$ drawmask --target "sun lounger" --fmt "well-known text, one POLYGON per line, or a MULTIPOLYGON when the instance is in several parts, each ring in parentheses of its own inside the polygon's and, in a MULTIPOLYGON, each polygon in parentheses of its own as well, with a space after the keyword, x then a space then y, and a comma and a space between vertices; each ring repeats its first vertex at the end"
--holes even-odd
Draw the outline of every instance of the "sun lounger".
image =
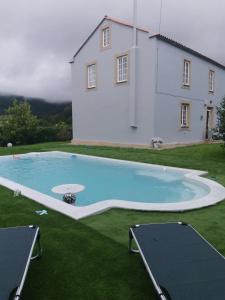
POLYGON ((21 293, 25 280, 28 271, 29 265, 31 261, 40 257, 42 252, 40 244, 40 232, 38 227, 32 226, 26 226, 28 227, 0 228, 0 300, 20 300, 21 293), (33 251, 37 242, 37 256, 32 256, 33 251))
POLYGON ((177 223, 157 224, 136 225, 130 228, 129 233, 129 249, 131 253, 135 253, 139 252, 152 281, 159 299, 164 300, 225 300, 225 258, 210 244, 190 225, 181 222, 177 223), (137 250, 132 248, 132 240, 134 240, 137 246, 137 250))

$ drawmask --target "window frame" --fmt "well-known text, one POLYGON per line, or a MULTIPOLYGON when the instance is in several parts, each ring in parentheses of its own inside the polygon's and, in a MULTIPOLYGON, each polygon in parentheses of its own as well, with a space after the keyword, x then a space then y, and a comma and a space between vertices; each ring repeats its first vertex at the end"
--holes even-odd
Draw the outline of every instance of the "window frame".
POLYGON ((183 62, 183 86, 186 87, 190 87, 191 85, 191 61, 187 59, 184 59, 183 62))
POLYGON ((180 105, 180 128, 183 129, 189 129, 190 127, 190 107, 191 107, 190 103, 186 102, 182 102, 180 105), (185 119, 184 117, 184 112, 185 112, 186 116, 185 114, 185 119), (184 110, 183 109, 185 107, 187 108, 184 110), (184 121, 185 120, 185 123, 184 121))
POLYGON ((214 93, 215 87, 215 71, 211 69, 209 69, 208 82, 208 89, 209 93, 214 93))
POLYGON ((116 83, 119 84, 128 82, 129 78, 129 57, 128 53, 124 53, 116 56, 116 83), (124 58, 126 58, 126 67, 124 67, 124 58), (122 60, 121 65, 122 63, 121 69, 121 73, 120 70, 120 62, 121 58, 122 60))
POLYGON ((111 31, 109 26, 105 27, 102 30, 102 48, 105 49, 110 47, 111 43, 111 31), (105 44, 105 42, 106 41, 109 43, 105 44), (107 35, 106 33, 107 31, 107 35))
POLYGON ((99 43, 100 51, 104 51, 110 49, 111 49, 112 41, 111 29, 111 25, 112 24, 108 23, 104 25, 103 25, 100 30, 99 33, 99 43), (108 44, 106 45, 104 45, 104 35, 106 31, 107 29, 108 31, 108 44))
POLYGON ((86 65, 86 86, 87 90, 89 90, 96 89, 97 87, 97 63, 95 62, 93 62, 86 65), (90 80, 90 75, 93 76, 93 74, 90 74, 89 70, 90 71, 93 66, 94 68, 94 79, 90 80))

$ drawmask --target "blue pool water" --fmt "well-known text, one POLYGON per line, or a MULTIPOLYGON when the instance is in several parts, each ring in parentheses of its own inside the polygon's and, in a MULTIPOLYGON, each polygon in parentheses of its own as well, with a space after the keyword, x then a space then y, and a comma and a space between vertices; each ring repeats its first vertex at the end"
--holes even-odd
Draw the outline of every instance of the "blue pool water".
POLYGON ((156 169, 148 165, 124 163, 117 162, 116 160, 102 160, 87 156, 78 156, 59 153, 44 154, 29 156, 20 156, 19 160, 11 157, 4 157, 0 158, 0 176, 8 179, 58 199, 62 199, 62 196, 54 193, 50 190, 55 186, 65 184, 71 184, 75 183, 85 185, 85 190, 77 194, 77 206, 83 206, 104 200, 112 199, 116 199, 139 202, 156 203, 163 203, 187 201, 199 198, 205 196, 208 192, 207 188, 189 181, 184 176, 184 172, 179 172, 164 168, 156 169))

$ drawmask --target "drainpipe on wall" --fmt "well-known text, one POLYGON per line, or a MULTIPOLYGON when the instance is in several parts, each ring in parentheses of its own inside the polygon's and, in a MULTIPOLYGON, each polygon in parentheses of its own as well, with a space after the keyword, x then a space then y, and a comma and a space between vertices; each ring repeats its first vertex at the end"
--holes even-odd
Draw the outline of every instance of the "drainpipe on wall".
POLYGON ((137 0, 133 0, 133 33, 132 46, 130 50, 130 75, 129 96, 129 122, 131 127, 136 128, 137 126, 137 56, 138 52, 137 37, 137 0))

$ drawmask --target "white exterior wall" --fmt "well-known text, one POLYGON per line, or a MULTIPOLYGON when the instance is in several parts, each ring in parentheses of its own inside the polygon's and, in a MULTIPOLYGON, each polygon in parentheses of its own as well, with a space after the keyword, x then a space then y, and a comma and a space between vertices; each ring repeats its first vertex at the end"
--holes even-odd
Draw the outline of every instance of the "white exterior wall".
POLYGON ((158 67, 155 100, 155 135, 160 137, 167 143, 176 143, 197 142, 205 140, 206 122, 206 116, 207 104, 213 108, 214 120, 214 124, 216 127, 216 107, 225 95, 225 71, 211 63, 185 51, 162 41, 157 41, 158 57, 158 67), (182 102, 186 102, 190 103, 190 127, 187 129, 181 129, 180 122, 180 111, 182 102), (183 63, 184 59, 191 60, 191 83, 190 88, 183 88, 183 63), (209 70, 215 70, 215 90, 213 94, 209 93, 208 89, 209 77, 209 70))
MULTIPOLYGON (((129 54, 129 50, 132 45, 132 28, 118 24, 105 20, 101 27, 94 34, 75 58, 72 68, 73 109, 73 137, 74 141, 109 142, 127 144, 150 144, 153 133, 153 102, 155 71, 154 67, 155 65, 155 40, 149 41, 148 34, 138 30, 138 43, 139 47, 137 57, 138 62, 137 75, 137 128, 132 128, 129 124, 129 81, 125 83, 116 84, 116 56, 125 53, 129 54), (92 90, 86 90, 86 64, 92 62, 97 62, 97 88, 92 90), (108 23, 111 27, 111 48, 103 51, 100 48, 100 40, 101 28, 108 23)), ((131 72, 131 64, 129 64, 129 72, 131 72)))

